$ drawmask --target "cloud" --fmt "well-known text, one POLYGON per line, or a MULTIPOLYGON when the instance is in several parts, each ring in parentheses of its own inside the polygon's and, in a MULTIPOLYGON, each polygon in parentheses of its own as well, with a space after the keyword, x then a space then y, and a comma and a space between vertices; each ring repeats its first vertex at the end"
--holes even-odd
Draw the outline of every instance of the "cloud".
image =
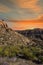
POLYGON ((37 4, 39 0, 18 0, 18 5, 22 8, 29 8, 36 12, 37 11, 38 13, 41 9, 39 5, 37 5, 37 4))
POLYGON ((39 14, 38 19, 43 22, 43 14, 41 15, 40 16, 39 14))
POLYGON ((5 13, 10 11, 10 9, 6 6, 2 4, 0 4, 0 12, 4 12, 5 13))
POLYGON ((43 14, 41 15, 38 16, 39 19, 43 19, 43 14))
MULTIPOLYGON (((30 9, 31 11, 33 11, 37 13, 37 12, 40 12, 41 11, 41 6, 39 4, 40 3, 40 0, 4 0, 4 1, 1 0, 0 2, 2 4, 2 6, 0 6, 0 10, 5 10, 6 9, 7 12, 9 9, 12 9, 12 10, 16 8, 28 9, 29 10, 30 9), (2 8, 2 7, 4 7, 2 8), (3 9, 4 8, 4 9, 3 9), (8 10, 7 9, 8 9, 8 10)), ((21 12, 20 13, 21 13, 21 12)))
POLYGON ((15 0, 10 0, 12 3, 17 5, 17 7, 24 8, 28 8, 34 11, 35 12, 40 12, 41 8, 38 4, 39 3, 37 2, 41 0, 18 0, 14 1, 15 0))
POLYGON ((5 17, 4 16, 9 18, 16 19, 30 19, 37 18, 37 16, 43 13, 43 0, 0 0, 0 13, 1 17, 5 17))

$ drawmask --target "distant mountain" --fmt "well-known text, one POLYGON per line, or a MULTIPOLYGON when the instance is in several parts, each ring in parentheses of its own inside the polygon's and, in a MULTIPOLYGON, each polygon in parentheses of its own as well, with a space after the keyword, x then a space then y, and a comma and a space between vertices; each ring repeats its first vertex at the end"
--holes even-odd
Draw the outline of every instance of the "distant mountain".
POLYGON ((27 36, 28 34, 32 34, 30 35, 35 34, 43 34, 43 29, 37 28, 33 29, 29 29, 23 30, 15 30, 18 32, 22 34, 27 36))
POLYGON ((38 43, 42 43, 43 46, 43 29, 37 28, 36 29, 28 30, 23 30, 19 31, 21 30, 15 31, 23 35, 28 38, 29 38, 33 41, 38 43))
POLYGON ((22 34, 27 37, 30 38, 28 37, 32 38, 36 38, 42 40, 43 40, 43 29, 36 28, 36 29, 24 30, 19 31, 21 30, 16 30, 18 33, 22 34))

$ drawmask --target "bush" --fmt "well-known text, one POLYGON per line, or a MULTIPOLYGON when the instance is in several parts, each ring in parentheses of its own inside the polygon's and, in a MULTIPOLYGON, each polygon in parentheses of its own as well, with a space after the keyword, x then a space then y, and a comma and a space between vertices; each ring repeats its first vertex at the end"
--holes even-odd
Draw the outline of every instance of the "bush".
POLYGON ((43 64, 43 56, 39 56, 39 61, 40 59, 43 64))

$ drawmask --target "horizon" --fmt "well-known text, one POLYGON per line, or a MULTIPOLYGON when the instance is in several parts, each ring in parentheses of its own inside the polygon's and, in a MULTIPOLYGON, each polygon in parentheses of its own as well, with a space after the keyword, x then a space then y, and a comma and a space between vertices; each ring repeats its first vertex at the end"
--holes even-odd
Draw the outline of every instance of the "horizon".
MULTIPOLYGON (((10 28, 12 28, 14 30, 23 30, 30 29, 39 28, 43 29, 43 15, 42 17, 35 19, 30 20, 32 19, 29 20, 6 20, 8 21, 3 20, 3 22, 6 22, 10 28)), ((2 21, 2 20, 1 19, 1 21, 2 21)))

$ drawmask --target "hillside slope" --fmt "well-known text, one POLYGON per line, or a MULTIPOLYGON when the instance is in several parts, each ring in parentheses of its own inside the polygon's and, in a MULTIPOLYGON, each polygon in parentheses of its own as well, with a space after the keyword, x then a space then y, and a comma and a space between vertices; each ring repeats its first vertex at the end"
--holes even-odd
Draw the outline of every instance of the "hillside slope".
POLYGON ((6 23, 0 22, 0 45, 3 45, 1 44, 5 45, 9 44, 14 45, 19 44, 17 43, 24 44, 24 45, 27 44, 27 42, 29 42, 28 38, 27 38, 20 34, 9 28, 6 23))
POLYGON ((43 46, 42 42, 43 44, 42 39, 41 41, 42 43, 39 43, 40 39, 39 41, 35 40, 32 39, 30 35, 30 37, 25 37, 27 36, 22 35, 19 33, 15 31, 8 27, 9 26, 5 23, 0 21, 0 65, 32 65, 30 64, 37 65, 38 64, 43 65, 43 46), (16 60, 16 61, 15 62, 15 60, 16 60))

